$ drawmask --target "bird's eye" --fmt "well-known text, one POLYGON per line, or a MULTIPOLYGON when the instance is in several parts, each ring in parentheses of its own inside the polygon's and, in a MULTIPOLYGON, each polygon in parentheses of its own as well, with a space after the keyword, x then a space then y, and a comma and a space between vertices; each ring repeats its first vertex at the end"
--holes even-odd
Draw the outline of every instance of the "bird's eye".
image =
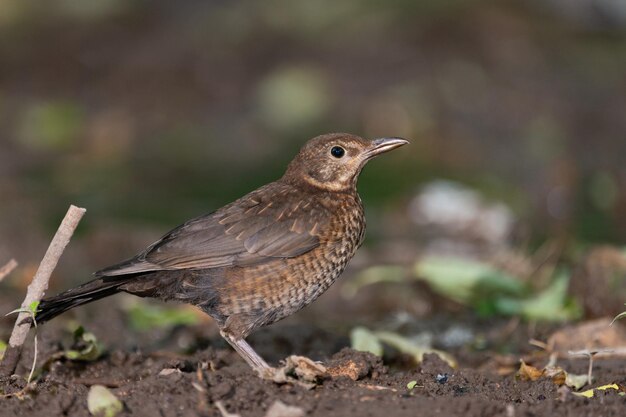
POLYGON ((344 156, 345 152, 344 148, 343 148, 339 146, 333 146, 330 151, 331 155, 335 157, 336 158, 340 158, 344 156))

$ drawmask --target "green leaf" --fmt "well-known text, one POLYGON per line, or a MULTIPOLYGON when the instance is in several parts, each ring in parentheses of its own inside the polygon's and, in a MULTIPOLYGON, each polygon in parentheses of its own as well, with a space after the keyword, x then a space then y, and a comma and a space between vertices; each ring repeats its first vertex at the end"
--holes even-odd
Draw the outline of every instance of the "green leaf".
POLYGON ((171 327, 178 325, 190 325, 198 323, 198 317, 194 312, 189 309, 184 308, 170 308, 146 304, 147 303, 136 303, 131 306, 129 310, 130 324, 134 329, 142 331, 158 328, 171 327))
POLYGON ((501 295, 520 295, 524 293, 525 287, 521 281, 503 271, 499 270, 488 264, 479 261, 450 257, 430 256, 418 261, 415 267, 415 273, 418 278, 426 281, 433 290, 439 294, 465 305, 478 306, 487 299, 492 299, 501 295))
POLYGON ((37 309, 40 303, 40 301, 34 301, 30 303, 28 308, 30 312, 34 315, 37 313, 37 309))
POLYGON ((17 309, 11 311, 5 314, 5 316, 7 316, 18 313, 26 313, 31 314, 32 317, 36 316, 38 305, 39 307, 40 301, 34 301, 30 303, 30 304, 27 308, 21 307, 17 309))
POLYGON ((1 340, 0 341, 0 360, 2 359, 7 347, 7 343, 1 340))
POLYGON ((5 316, 8 316, 13 314, 25 312, 23 313, 29 313, 29 310, 23 308, 19 308, 14 310, 13 310, 5 314, 5 316))
POLYGON ((499 313, 512 315, 520 315, 526 319, 531 320, 558 321, 562 321, 578 317, 580 312, 576 305, 568 302, 567 295, 569 276, 566 270, 560 270, 557 274, 552 283, 545 289, 539 293, 529 298, 521 299, 515 299, 503 297, 497 300, 496 306, 499 313))
POLYGON ((400 351, 400 352, 412 355, 417 363, 421 363, 425 354, 431 353, 435 353, 440 356, 440 358, 448 363, 452 367, 456 367, 456 361, 450 354, 427 346, 421 345, 410 339, 404 337, 395 333, 384 331, 373 332, 378 339, 378 340, 400 351))
POLYGON ((52 101, 48 102, 41 102, 25 109, 19 122, 17 137, 22 144, 34 149, 52 150, 65 149, 72 146, 80 137, 80 132, 84 125, 84 110, 76 103, 65 101, 52 101))
POLYGON ((80 346, 81 348, 65 350, 62 355, 69 360, 86 361, 95 361, 101 356, 104 350, 101 344, 97 340, 94 334, 89 332, 86 332, 82 326, 78 326, 74 332, 74 345, 80 346))
POLYGON ((587 398, 593 398, 596 392, 600 391, 613 390, 618 390, 619 392, 620 387, 615 383, 611 384, 609 384, 594 388, 592 388, 582 392, 575 392, 572 394, 579 396, 587 398))
POLYGON ((382 356, 383 352, 383 347, 378 339, 375 334, 374 334, 367 329, 363 327, 356 327, 351 331, 350 335, 351 343, 351 347, 356 350, 360 351, 373 353, 373 354, 378 356, 382 356))
POLYGON ((396 266, 374 266, 366 269, 360 273, 354 278, 346 282, 341 289, 343 297, 352 298, 363 287, 383 282, 405 282, 406 270, 404 267, 396 266))
POLYGON ((417 384, 417 382, 418 381, 414 380, 407 383, 407 389, 411 390, 415 388, 417 384))
POLYGON ((626 317, 626 311, 623 311, 625 312, 620 313, 616 316, 614 318, 610 324, 610 326, 614 324, 615 322, 616 321, 621 319, 625 317, 626 317))
POLYGON ((567 373, 565 381, 565 385, 572 388, 577 391, 587 384, 588 380, 588 375, 586 374, 577 375, 575 374, 567 373))
POLYGON ((306 67, 283 67, 272 73, 258 84, 258 103, 259 115, 266 124, 275 129, 285 131, 295 129, 316 121, 330 110, 332 92, 325 73, 306 67))
POLYGON ((114 417, 124 409, 123 404, 112 392, 102 385, 93 385, 89 391, 87 399, 88 410, 93 416, 102 417, 114 417))

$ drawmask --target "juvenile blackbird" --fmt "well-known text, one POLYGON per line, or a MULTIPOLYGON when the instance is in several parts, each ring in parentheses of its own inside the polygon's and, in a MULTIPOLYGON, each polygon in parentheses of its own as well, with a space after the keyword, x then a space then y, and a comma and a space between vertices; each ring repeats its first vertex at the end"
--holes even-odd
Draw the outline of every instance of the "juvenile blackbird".
POLYGON ((357 178, 363 167, 372 158, 409 142, 399 138, 385 138, 368 141, 350 134, 334 133, 319 136, 308 141, 289 165, 283 177, 252 192, 210 214, 193 219, 174 229, 133 258, 95 273, 95 279, 54 297, 42 300, 36 318, 40 324, 74 307, 120 292, 130 293, 138 296, 180 301, 197 306, 216 321, 221 334, 260 376, 270 376, 272 370, 245 340, 252 331, 288 316, 312 302, 334 282, 364 240, 365 220, 362 204, 356 189, 357 178))

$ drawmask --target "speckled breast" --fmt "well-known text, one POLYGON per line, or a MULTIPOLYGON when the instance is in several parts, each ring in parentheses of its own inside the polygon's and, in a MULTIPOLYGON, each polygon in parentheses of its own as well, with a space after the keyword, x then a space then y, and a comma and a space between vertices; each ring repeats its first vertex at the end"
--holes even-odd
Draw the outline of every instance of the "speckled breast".
POLYGON ((327 211, 326 222, 320 226, 320 245, 307 253, 291 258, 277 259, 252 267, 239 270, 242 276, 229 280, 229 288, 222 288, 220 310, 223 315, 243 317, 247 316, 249 331, 289 316, 313 301, 327 289, 343 271, 347 264, 363 241, 365 230, 365 218, 360 198, 355 194, 332 195, 320 200, 327 211))
POLYGON ((358 197, 351 199, 350 204, 341 204, 336 207, 336 214, 332 228, 332 237, 305 256, 287 260, 289 272, 284 281, 289 284, 282 290, 278 289, 276 293, 281 295, 272 304, 282 306, 282 314, 277 315, 276 320, 283 318, 302 308, 310 303, 330 287, 342 272, 363 241, 365 230, 365 220, 361 203, 358 197))

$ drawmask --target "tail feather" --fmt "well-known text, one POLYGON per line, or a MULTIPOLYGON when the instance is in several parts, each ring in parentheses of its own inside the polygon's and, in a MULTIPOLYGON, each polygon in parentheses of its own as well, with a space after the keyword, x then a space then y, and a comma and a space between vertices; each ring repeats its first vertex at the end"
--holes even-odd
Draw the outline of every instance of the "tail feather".
POLYGON ((103 278, 98 278, 72 289, 50 298, 42 300, 39 304, 36 319, 39 324, 47 321, 74 307, 85 304, 112 295, 121 291, 119 287, 129 281, 120 277, 113 279, 105 277, 103 278))

